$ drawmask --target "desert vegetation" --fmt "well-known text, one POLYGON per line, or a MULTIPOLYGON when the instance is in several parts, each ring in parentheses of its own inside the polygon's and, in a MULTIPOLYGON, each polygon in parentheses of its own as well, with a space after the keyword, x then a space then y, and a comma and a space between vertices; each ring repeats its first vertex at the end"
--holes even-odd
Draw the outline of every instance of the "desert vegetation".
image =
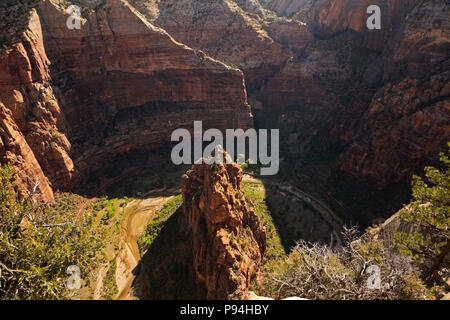
POLYGON ((182 196, 178 195, 173 199, 168 201, 163 207, 157 215, 148 225, 143 235, 139 238, 138 243, 141 254, 142 254, 149 249, 153 242, 160 232, 166 223, 169 218, 178 210, 182 203, 182 196))
POLYGON ((402 254, 410 257, 418 264, 420 264, 423 276, 428 282, 433 282, 439 278, 439 274, 443 268, 448 268, 448 257, 450 249, 450 142, 448 154, 440 153, 440 159, 444 168, 442 170, 432 167, 425 167, 425 179, 415 175, 413 178, 412 189, 413 198, 412 202, 403 209, 400 214, 400 218, 406 222, 415 226, 415 231, 410 233, 398 232, 395 236, 394 245, 402 254))
POLYGON ((30 16, 31 10, 38 4, 39 0, 8 0, 0 2, 0 54, 2 54, 11 48, 12 45, 20 41, 23 33, 26 30, 30 16))
POLYGON ((408 258, 399 255, 394 251, 383 247, 382 243, 365 238, 359 238, 355 236, 355 229, 348 229, 345 234, 347 241, 343 247, 338 249, 333 249, 323 244, 300 241, 287 257, 282 261, 274 262, 266 266, 266 277, 261 286, 257 287, 257 292, 261 295, 266 295, 278 299, 296 296, 309 299, 334 299, 338 300, 373 299, 425 299, 430 297, 425 286, 417 274, 417 269, 408 258), (371 281, 374 273, 379 272, 380 278, 379 286, 371 281))
POLYGON ((25 198, 20 198, 16 184, 12 181, 13 171, 9 165, 4 165, 0 170, 0 299, 68 299, 73 297, 75 292, 69 290, 66 284, 70 276, 67 272, 68 266, 77 265, 81 271, 80 278, 89 281, 89 272, 99 265, 104 259, 104 241, 105 229, 102 224, 94 223, 95 215, 80 215, 77 205, 78 195, 64 194, 57 197, 55 203, 42 203, 34 200, 34 190, 25 198))

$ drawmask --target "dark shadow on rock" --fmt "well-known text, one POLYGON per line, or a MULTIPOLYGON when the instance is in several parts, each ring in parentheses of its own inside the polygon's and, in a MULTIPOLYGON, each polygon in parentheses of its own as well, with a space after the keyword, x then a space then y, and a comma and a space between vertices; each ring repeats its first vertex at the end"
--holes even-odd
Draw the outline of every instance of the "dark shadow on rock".
POLYGON ((330 237, 334 230, 332 225, 322 218, 320 214, 310 205, 306 202, 301 200, 286 192, 277 189, 274 185, 265 183, 266 193, 266 201, 275 225, 280 235, 282 244, 286 252, 290 251, 297 241, 302 240, 311 242, 330 243, 330 237))
POLYGON ((189 241, 190 235, 190 231, 186 228, 187 224, 181 210, 177 210, 169 219, 159 234, 154 240, 150 247, 141 259, 139 272, 144 272, 141 279, 145 279, 145 292, 137 295, 138 299, 167 300, 197 300, 206 298, 206 290, 202 285, 195 282, 193 267, 192 249, 189 241))

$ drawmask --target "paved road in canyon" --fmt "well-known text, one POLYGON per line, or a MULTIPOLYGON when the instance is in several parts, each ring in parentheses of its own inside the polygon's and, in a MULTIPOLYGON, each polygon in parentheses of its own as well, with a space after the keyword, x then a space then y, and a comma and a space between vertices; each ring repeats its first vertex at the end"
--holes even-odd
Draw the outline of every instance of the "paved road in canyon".
POLYGON ((295 198, 305 202, 320 214, 324 220, 332 226, 334 230, 334 234, 333 236, 339 246, 341 243, 341 233, 342 233, 344 224, 340 218, 322 201, 318 199, 310 194, 295 187, 287 183, 280 183, 272 181, 266 180, 262 180, 256 179, 248 175, 244 175, 244 180, 250 181, 254 181, 262 183, 266 185, 273 186, 278 190, 289 194, 295 198))

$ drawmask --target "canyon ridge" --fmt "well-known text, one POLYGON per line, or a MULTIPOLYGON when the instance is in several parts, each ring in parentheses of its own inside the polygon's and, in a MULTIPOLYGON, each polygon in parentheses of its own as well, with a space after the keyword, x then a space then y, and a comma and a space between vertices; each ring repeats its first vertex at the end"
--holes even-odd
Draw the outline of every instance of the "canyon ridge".
MULTIPOLYGON (((425 166, 439 166, 439 152, 445 152, 450 139, 450 4, 444 0, 179 0, 27 0, 15 1, 5 0, 0 5, 0 164, 11 164, 21 197, 38 194, 36 201, 55 202, 60 194, 71 193, 89 198, 81 212, 93 201, 105 195, 118 198, 124 215, 146 212, 153 217, 140 201, 129 203, 129 197, 171 191, 163 197, 179 196, 176 208, 159 228, 156 240, 147 232, 145 242, 126 245, 146 250, 133 265, 139 271, 132 275, 125 262, 127 254, 114 260, 116 279, 139 282, 135 297, 160 299, 169 298, 220 299, 244 296, 250 287, 260 285, 265 262, 278 257, 278 250, 290 251, 298 240, 317 241, 341 247, 343 226, 356 224, 365 228, 389 218, 411 200, 410 184, 413 175, 423 176, 425 166), (258 177, 251 164, 195 165, 191 168, 175 168, 170 160, 171 133, 181 127, 193 133, 193 122, 203 120, 203 129, 280 129, 280 172, 274 177, 258 177), (370 4, 381 8, 381 29, 370 30, 366 24, 370 4), (68 29, 69 5, 81 7, 80 28, 68 29), (180 256, 161 254, 172 249, 180 256), (186 281, 182 289, 175 279, 186 281), (169 268, 174 264, 181 266, 176 271, 169 268)), ((125 286, 117 295, 128 295, 131 289, 125 286)))

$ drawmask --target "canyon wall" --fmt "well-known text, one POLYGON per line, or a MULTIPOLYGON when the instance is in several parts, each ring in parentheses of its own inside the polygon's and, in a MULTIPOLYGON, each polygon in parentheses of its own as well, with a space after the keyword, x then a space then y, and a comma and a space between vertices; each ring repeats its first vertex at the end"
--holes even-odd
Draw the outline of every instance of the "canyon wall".
MULTIPOLYGON (((298 105, 300 110, 288 113, 301 121, 289 120, 301 136, 303 129, 301 119, 307 118, 307 124, 322 123, 317 127, 322 129, 320 136, 326 131, 332 133, 322 148, 327 148, 333 144, 340 146, 336 165, 342 170, 363 180, 372 182, 379 188, 408 178, 412 172, 418 172, 424 164, 432 161, 450 138, 449 63, 450 32, 449 5, 443 1, 426 1, 419 3, 412 1, 360 1, 341 0, 337 1, 303 1, 302 6, 293 18, 305 21, 317 40, 296 60, 268 82, 262 94, 274 104, 281 101, 288 106, 298 105), (365 25, 367 17, 366 10, 372 3, 381 7, 382 21, 382 30, 368 30, 365 25)), ((268 5, 273 9, 283 13, 287 1, 273 1, 268 5)), ((298 134, 294 132, 290 134, 291 140, 298 139, 298 134)))
POLYGON ((145 165, 162 161, 173 128, 192 126, 192 120, 203 120, 205 128, 248 128, 254 124, 247 97, 258 127, 280 128, 282 137, 282 156, 293 170, 304 170, 300 163, 324 163, 331 170, 378 190, 384 190, 394 184, 406 182, 413 173, 420 172, 424 165, 433 163, 450 138, 449 73, 449 4, 443 0, 414 1, 410 0, 368 1, 346 0, 271 0, 263 7, 255 0, 173 1, 147 0, 95 1, 95 9, 84 8, 81 30, 69 30, 66 25, 68 15, 57 0, 40 2, 26 25, 26 31, 19 42, 1 54, 0 94, 3 129, 0 155, 3 162, 12 162, 19 170, 18 181, 30 187, 34 178, 40 181, 41 192, 51 199, 51 189, 67 190, 87 179, 96 181, 110 171, 120 171, 137 158, 145 165), (373 3, 381 6, 381 30, 368 30, 366 8, 373 3))
POLYGON ((70 179, 73 169, 73 162, 68 155, 71 145, 62 131, 65 125, 64 117, 52 86, 52 81, 49 68, 50 64, 44 46, 41 21, 36 11, 33 11, 29 19, 29 23, 20 43, 15 44, 12 49, 0 56, 0 120, 0 159, 2 164, 10 163, 16 171, 16 179, 24 194, 33 188, 35 184, 39 183, 37 190, 41 193, 43 199, 49 201, 53 199, 53 193, 48 175, 50 172, 53 179, 70 179))
POLYGON ((1 64, 0 94, 3 123, 1 150, 2 163, 13 161, 22 182, 27 175, 39 179, 46 199, 51 199, 51 188, 66 190, 77 185, 118 156, 125 158, 135 150, 147 157, 149 162, 161 155, 156 151, 169 143, 172 130, 181 127, 192 128, 193 120, 204 120, 204 128, 248 128, 254 125, 247 99, 243 75, 240 70, 228 66, 176 41, 166 32, 150 23, 126 1, 104 1, 94 10, 84 10, 81 29, 68 30, 66 23, 69 16, 57 1, 41 1, 32 14, 22 40, 0 56, 1 64))
MULTIPOLYGON (((255 9, 245 12, 243 8, 253 8, 257 5, 254 1, 252 6, 245 4, 251 1, 240 1, 218 0, 208 1, 192 0, 184 1, 132 0, 130 2, 153 23, 161 27, 173 36, 176 40, 203 51, 210 56, 232 65, 236 65, 244 72, 248 89, 259 87, 264 78, 270 77, 292 54, 290 50, 275 42, 261 25, 264 17, 254 13, 255 9)), ((259 14, 263 15, 262 7, 259 14)))
POLYGON ((206 52, 213 57, 234 64, 243 70, 248 84, 249 101, 253 108, 257 127, 279 127, 284 137, 286 158, 298 158, 325 155, 334 169, 339 170, 378 189, 382 189, 391 184, 407 180, 413 172, 417 172, 427 163, 432 163, 450 138, 450 118, 448 89, 449 75, 448 61, 450 24, 448 2, 441 0, 416 1, 406 0, 373 1, 365 0, 271 0, 266 5, 266 10, 259 10, 243 1, 218 0, 212 1, 189 0, 176 2, 133 0, 133 4, 154 23, 164 28, 178 40, 206 52), (381 9, 381 30, 369 30, 366 26, 368 5, 378 5, 381 9))

